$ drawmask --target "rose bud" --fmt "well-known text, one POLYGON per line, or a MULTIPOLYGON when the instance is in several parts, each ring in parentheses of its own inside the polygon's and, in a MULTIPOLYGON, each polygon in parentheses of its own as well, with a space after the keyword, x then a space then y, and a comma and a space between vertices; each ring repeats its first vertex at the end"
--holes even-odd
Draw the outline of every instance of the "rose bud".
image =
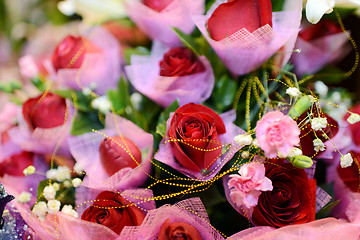
POLYGON ((119 234, 125 226, 136 226, 140 225, 143 221, 145 217, 145 213, 139 209, 136 205, 132 205, 132 203, 124 199, 120 194, 108 191, 104 191, 99 194, 94 202, 95 203, 85 210, 80 219, 87 221, 100 224, 105 226, 109 228, 115 232, 115 233, 119 234))
POLYGON ((214 11, 210 17, 207 22, 207 27, 210 35, 213 40, 219 41, 229 36, 243 28, 247 29, 250 33, 261 27, 267 24, 272 25, 272 5, 270 0, 230 0, 227 2, 222 4, 214 11))
POLYGON ((345 56, 351 50, 347 36, 336 23, 327 19, 322 19, 318 24, 307 26, 303 26, 303 28, 300 32, 296 42, 295 49, 301 49, 301 52, 292 55, 292 61, 295 66, 295 72, 300 75, 316 73, 326 65, 337 61, 345 56))
POLYGON ((129 80, 136 90, 140 92, 152 100, 165 108, 177 99, 180 106, 191 102, 196 103, 202 102, 209 98, 213 89, 215 80, 213 70, 208 60, 203 56, 194 55, 191 50, 183 47, 172 48, 170 49, 156 42, 152 47, 152 52, 150 56, 133 56, 131 59, 131 65, 124 67, 129 80))
POLYGON ((174 48, 165 53, 163 60, 160 61, 160 76, 172 77, 179 76, 184 76, 193 74, 205 71, 205 69, 203 65, 192 53, 189 49, 181 47, 177 48, 174 48))
POLYGON ((148 7, 158 12, 160 12, 168 6, 174 0, 143 0, 143 4, 148 7))
POLYGON ((23 116, 25 120, 29 127, 33 130, 38 127, 41 128, 52 128, 57 127, 63 125, 65 119, 66 107, 67 109, 65 99, 55 94, 51 93, 46 93, 35 98, 31 98, 24 103, 22 108, 23 116))
POLYGON ((33 165, 33 153, 23 151, 21 152, 13 155, 1 161, 0 166, 0 177, 3 177, 5 173, 6 174, 14 176, 23 176, 23 170, 28 167, 28 166, 33 165))
POLYGON ((177 161, 185 168, 199 172, 205 169, 210 169, 211 167, 221 155, 221 148, 222 144, 218 135, 225 133, 226 131, 224 123, 220 116, 211 109, 202 105, 189 103, 177 109, 171 121, 168 133, 168 137, 170 138, 172 151, 177 161))
POLYGON ((254 209, 251 220, 255 226, 270 226, 278 228, 290 225, 306 223, 315 220, 316 185, 315 180, 309 179, 305 171, 301 169, 293 167, 290 163, 286 163, 283 159, 280 159, 275 162, 269 162, 265 164, 266 172, 266 177, 270 179, 273 186, 273 190, 264 192, 259 196, 258 204, 254 209))
POLYGON ((202 240, 201 236, 197 229, 189 224, 184 222, 174 222, 170 224, 170 219, 167 219, 163 224, 158 235, 158 240, 185 240, 189 239, 194 240, 202 240))
POLYGON ((103 166, 106 171, 110 176, 112 175, 121 169, 129 167, 134 168, 138 166, 141 162, 141 158, 142 158, 140 149, 129 139, 125 137, 121 136, 110 138, 104 138, 101 143, 99 149, 100 156, 100 160, 103 166))
POLYGON ((65 38, 56 48, 53 54, 52 58, 52 62, 55 70, 57 71, 64 68, 80 68, 84 59, 84 55, 87 53, 97 52, 101 51, 97 47, 84 37, 75 37, 70 35, 65 38))

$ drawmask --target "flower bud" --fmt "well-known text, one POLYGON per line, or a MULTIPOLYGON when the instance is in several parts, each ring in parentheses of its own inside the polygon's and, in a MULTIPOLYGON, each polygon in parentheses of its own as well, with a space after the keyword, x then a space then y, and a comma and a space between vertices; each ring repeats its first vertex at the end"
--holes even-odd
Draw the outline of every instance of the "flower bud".
POLYGON ((297 118, 299 117, 311 107, 313 103, 313 97, 309 95, 305 95, 298 100, 290 110, 288 114, 289 116, 293 118, 297 118))
POLYGON ((298 168, 304 169, 305 168, 310 168, 313 164, 313 162, 311 158, 307 156, 301 155, 297 155, 290 158, 290 161, 293 165, 294 166, 298 168))
POLYGON ((251 136, 252 135, 246 134, 242 134, 240 135, 236 135, 234 138, 234 140, 238 145, 243 146, 251 145, 251 144, 253 140, 251 136))
POLYGON ((129 139, 124 137, 117 136, 112 138, 106 138, 101 142, 99 150, 100 154, 100 159, 103 166, 106 172, 110 175, 112 175, 121 169, 127 167, 134 168, 138 166, 141 162, 141 152, 139 148, 129 139))

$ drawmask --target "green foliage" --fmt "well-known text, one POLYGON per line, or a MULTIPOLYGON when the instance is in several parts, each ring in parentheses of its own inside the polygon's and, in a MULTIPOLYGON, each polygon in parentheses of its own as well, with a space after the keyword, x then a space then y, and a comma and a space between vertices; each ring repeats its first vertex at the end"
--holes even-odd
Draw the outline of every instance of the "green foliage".
POLYGON ((71 134, 76 136, 79 135, 83 134, 87 132, 91 132, 93 128, 94 129, 97 130, 105 128, 104 127, 104 125, 100 121, 98 113, 94 111, 92 112, 88 112, 78 111, 76 116, 74 119, 70 133, 71 134))
POLYGON ((223 75, 220 79, 220 80, 216 82, 212 95, 212 99, 217 110, 221 112, 223 111, 233 103, 235 96, 237 88, 237 83, 227 75, 223 75))
POLYGON ((168 106, 160 115, 156 128, 156 133, 157 133, 163 137, 166 135, 166 122, 169 117, 169 116, 171 112, 175 112, 178 108, 179 107, 178 100, 176 100, 168 106))
POLYGON ((150 53, 150 52, 147 48, 139 46, 140 47, 130 48, 126 48, 124 52, 124 57, 127 64, 130 64, 131 58, 131 56, 136 55, 149 55, 150 53))

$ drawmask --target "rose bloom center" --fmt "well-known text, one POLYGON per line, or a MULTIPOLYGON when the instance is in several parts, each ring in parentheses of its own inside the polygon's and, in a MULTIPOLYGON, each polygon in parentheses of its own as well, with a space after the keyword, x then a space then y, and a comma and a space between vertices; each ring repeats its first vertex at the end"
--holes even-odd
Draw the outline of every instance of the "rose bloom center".
POLYGON ((279 125, 280 124, 275 124, 273 125, 267 129, 267 137, 270 143, 279 143, 283 142, 284 139, 283 138, 281 128, 279 125))

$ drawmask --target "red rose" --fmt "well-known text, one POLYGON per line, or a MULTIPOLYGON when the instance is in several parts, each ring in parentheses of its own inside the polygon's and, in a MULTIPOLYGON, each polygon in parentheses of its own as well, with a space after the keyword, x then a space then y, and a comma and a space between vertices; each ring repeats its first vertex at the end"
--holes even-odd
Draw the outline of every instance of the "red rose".
POLYGON ((308 27, 303 30, 299 33, 299 37, 306 41, 310 41, 318 38, 327 36, 342 32, 341 28, 334 22, 330 20, 326 19, 325 19, 320 21, 320 22, 316 24, 312 24, 308 27))
POLYGON ((356 192, 360 192, 360 180, 359 175, 360 167, 358 159, 360 159, 360 153, 356 152, 350 151, 350 153, 352 156, 354 161, 351 166, 344 168, 342 168, 338 163, 337 171, 340 177, 344 183, 351 191, 356 192))
POLYGON ((284 163, 282 159, 280 159, 281 161, 265 163, 266 171, 266 175, 272 182, 273 190, 264 192, 259 196, 258 204, 254 209, 252 216, 253 223, 257 226, 270 226, 278 228, 289 225, 306 223, 315 220, 315 210, 316 188, 315 180, 309 180, 307 175, 303 169, 295 168, 289 163, 284 163))
POLYGON ((202 240, 201 236, 197 229, 190 225, 190 224, 183 222, 175 222, 170 224, 170 219, 167 219, 163 224, 158 235, 158 240, 202 240))
MULTIPOLYGON (((360 122, 356 122, 358 123, 351 124, 349 125, 352 136, 353 141, 355 144, 356 145, 360 145, 360 122)), ((360 104, 357 104, 348 110, 354 113, 360 114, 360 104)), ((347 113, 344 118, 344 119, 348 119, 348 118, 350 115, 350 113, 347 113)))
POLYGON ((222 145, 220 141, 219 135, 226 132, 225 126, 223 121, 219 115, 209 108, 199 104, 189 103, 177 109, 171 121, 168 135, 171 140, 171 145, 172 151, 177 161, 185 168, 200 172, 204 169, 209 169, 221 155, 221 147, 222 145))
POLYGON ((318 106, 313 105, 312 117, 315 118, 319 117, 327 119, 328 124, 326 128, 316 131, 312 130, 311 123, 310 121, 305 122, 305 118, 309 117, 308 116, 309 112, 306 112, 303 114, 296 120, 299 126, 301 126, 300 131, 300 146, 303 154, 312 158, 322 152, 316 152, 314 149, 313 139, 314 140, 317 138, 324 142, 328 140, 324 135, 323 137, 323 130, 329 138, 333 138, 337 134, 338 130, 338 123, 332 118, 320 110, 315 110, 318 106), (304 124, 302 123, 307 122, 304 124))
POLYGON ((109 175, 112 175, 118 171, 123 168, 129 167, 134 168, 138 166, 141 162, 141 152, 137 146, 129 139, 124 137, 117 136, 112 138, 113 139, 106 138, 102 141, 99 148, 100 156, 101 163, 103 164, 104 168, 109 175))
POLYGON ((35 98, 31 98, 24 103, 22 109, 24 118, 26 122, 31 129, 40 128, 51 128, 60 126, 64 123, 66 110, 66 104, 65 99, 55 94, 48 93, 45 95, 41 95, 35 98))
POLYGON ((168 6, 173 0, 143 0, 143 4, 152 9, 158 12, 160 12, 168 6))
POLYGON ((0 163, 0 177, 3 177, 5 173, 6 174, 14 176, 24 176, 23 171, 26 168, 31 165, 33 165, 33 155, 32 153, 23 151, 23 152, 18 153, 11 156, 4 160, 0 163))
POLYGON ((184 76, 201 72, 203 72, 205 69, 203 65, 192 53, 189 49, 181 47, 177 47, 179 48, 174 48, 165 53, 163 59, 160 63, 160 76, 172 77, 179 76, 184 76))
POLYGON ((130 206, 131 202, 125 200, 122 196, 117 193, 112 192, 108 191, 102 191, 98 196, 94 202, 94 204, 85 210, 81 217, 82 220, 88 221, 106 226, 118 234, 119 234, 125 226, 136 226, 141 225, 145 217, 145 215, 137 206, 133 205, 130 206))
POLYGON ((212 39, 218 41, 223 39, 242 29, 242 28, 246 28, 250 33, 261 27, 267 24, 272 25, 272 6, 270 0, 228 0, 227 4, 226 2, 219 5, 208 20, 207 24, 207 28, 212 39))
POLYGON ((96 52, 101 51, 97 47, 84 37, 67 36, 56 48, 53 54, 52 59, 53 66, 56 71, 63 68, 80 68, 84 58, 85 53, 96 52))

